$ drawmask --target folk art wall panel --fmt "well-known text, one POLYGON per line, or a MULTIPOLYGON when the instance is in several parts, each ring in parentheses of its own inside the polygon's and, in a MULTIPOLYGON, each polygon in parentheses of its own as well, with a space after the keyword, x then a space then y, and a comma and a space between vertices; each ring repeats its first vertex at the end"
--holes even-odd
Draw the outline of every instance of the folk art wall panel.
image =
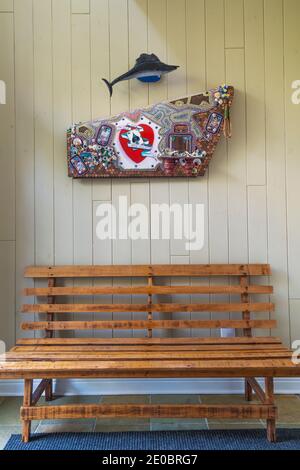
MULTIPOLYGON (((0 154, 1 160, 0 185, 1 204, 0 247, 0 330, 9 347, 22 332, 18 329, 20 304, 27 301, 21 294, 23 288, 31 286, 22 274, 27 264, 178 263, 268 262, 272 264, 279 332, 286 344, 300 337, 299 190, 300 159, 299 150, 299 107, 291 102, 291 83, 300 78, 299 33, 300 0, 112 0, 0 0, 0 38, 5 47, 0 48, 0 77, 7 85, 6 105, 0 105, 0 154), (221 137, 205 175, 199 178, 69 178, 66 169, 66 129, 74 122, 92 122, 100 116, 116 116, 127 110, 140 109, 156 103, 173 101, 176 97, 197 95, 199 91, 213 89, 223 83, 234 84, 235 92, 231 113, 233 137, 227 142, 221 137), (182 242, 171 235, 169 240, 129 240, 99 241, 95 236, 97 206, 104 201, 115 204, 120 195, 126 195, 130 203, 141 202, 149 208, 154 204, 204 203, 205 209, 205 247, 200 251, 187 251, 182 242), (179 65, 178 70, 150 87, 137 81, 117 84, 111 99, 100 77, 114 78, 130 68, 140 53, 145 51, 154 52, 165 62, 179 65)), ((177 312, 173 318, 187 318, 186 313, 177 312)), ((96 313, 86 314, 86 319, 99 319, 96 313)), ((212 318, 208 311, 200 318, 212 318)), ((123 315, 114 313, 114 320, 123 315)), ((127 302, 124 297, 115 302, 127 302)), ((112 334, 107 330, 98 334, 112 334)))
POLYGON ((232 86, 224 85, 210 91, 191 96, 170 101, 166 101, 130 112, 125 112, 110 118, 83 122, 73 126, 68 132, 68 165, 69 175, 76 178, 85 177, 94 177, 167 176, 203 176, 220 138, 223 129, 225 136, 230 137, 231 132, 229 115, 234 91, 232 86))

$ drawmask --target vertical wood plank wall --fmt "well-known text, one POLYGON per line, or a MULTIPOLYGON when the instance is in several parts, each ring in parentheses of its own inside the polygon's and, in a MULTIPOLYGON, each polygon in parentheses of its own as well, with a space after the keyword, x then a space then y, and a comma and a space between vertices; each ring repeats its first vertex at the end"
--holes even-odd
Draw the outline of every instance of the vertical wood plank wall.
POLYGON ((300 79, 300 37, 298 21, 300 14, 300 0, 0 0, 0 78, 7 83, 7 105, 0 105, 0 221, 0 336, 10 347, 19 333, 18 311, 22 299, 20 293, 25 284, 22 276, 25 265, 37 263, 148 263, 269 262, 272 266, 280 336, 287 343, 300 337, 300 230, 299 206, 300 144, 299 138, 300 107, 291 103, 292 82, 300 79), (205 177, 193 180, 173 180, 73 181, 67 177, 66 161, 65 130, 74 121, 89 119, 216 86, 226 81, 237 88, 232 114, 234 138, 227 144, 224 140, 220 143, 205 177), (143 202, 148 208, 153 203, 203 203, 205 207, 205 247, 200 251, 186 252, 183 242, 174 239, 102 242, 96 238, 97 209, 99 201, 116 202, 123 194, 132 202, 143 202), (136 82, 117 84, 111 101, 100 77, 112 79, 132 66, 139 52, 156 52, 162 60, 180 65, 180 69, 159 83, 149 86, 136 82))

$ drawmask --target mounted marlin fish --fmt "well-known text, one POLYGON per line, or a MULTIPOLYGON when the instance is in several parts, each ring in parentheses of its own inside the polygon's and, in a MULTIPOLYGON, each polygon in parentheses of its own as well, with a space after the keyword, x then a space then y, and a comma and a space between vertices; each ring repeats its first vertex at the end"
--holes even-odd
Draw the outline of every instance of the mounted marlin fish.
POLYGON ((136 78, 143 82, 149 83, 150 82, 155 82, 160 80, 161 76, 177 69, 180 66, 173 65, 169 65, 162 62, 160 60, 155 54, 150 54, 142 53, 136 61, 135 66, 125 73, 116 78, 111 82, 103 78, 102 80, 105 82, 109 90, 110 96, 112 96, 113 90, 113 86, 117 83, 123 81, 130 80, 136 78))

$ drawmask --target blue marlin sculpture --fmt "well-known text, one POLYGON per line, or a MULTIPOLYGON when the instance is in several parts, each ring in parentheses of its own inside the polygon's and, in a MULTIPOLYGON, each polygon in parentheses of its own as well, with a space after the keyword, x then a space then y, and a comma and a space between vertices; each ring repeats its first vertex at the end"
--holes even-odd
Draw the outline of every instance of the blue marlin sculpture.
POLYGON ((136 78, 143 82, 155 82, 160 80, 161 76, 172 71, 176 70, 179 66, 175 65, 169 65, 162 62, 160 60, 155 54, 150 54, 142 53, 138 58, 133 68, 116 78, 110 83, 107 79, 101 78, 106 84, 109 90, 110 96, 112 96, 113 90, 113 86, 117 83, 121 81, 130 80, 136 78))

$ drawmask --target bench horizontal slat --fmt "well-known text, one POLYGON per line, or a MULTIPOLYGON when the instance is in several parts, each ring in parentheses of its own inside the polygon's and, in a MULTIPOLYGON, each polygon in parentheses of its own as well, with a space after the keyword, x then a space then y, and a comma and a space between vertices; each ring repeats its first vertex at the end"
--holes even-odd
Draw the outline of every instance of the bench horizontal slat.
POLYGON ((249 275, 271 275, 271 270, 269 264, 212 264, 208 265, 198 264, 189 265, 183 264, 176 264, 172 265, 100 265, 102 266, 93 265, 41 266, 30 266, 25 269, 24 276, 32 278, 69 277, 137 277, 160 276, 225 276, 230 275, 234 276, 249 275))
POLYGON ((207 359, 203 360, 164 360, 108 361, 41 361, 37 362, 28 360, 20 362, 0 362, 0 377, 4 379, 16 377, 25 378, 40 378, 101 377, 210 377, 265 377, 272 376, 279 377, 300 376, 300 367, 292 362, 292 359, 250 359, 244 360, 240 359, 220 360, 216 361, 207 359))
MULTIPOLYGON (((157 359, 164 360, 170 360, 170 352, 166 351, 124 351, 114 352, 110 351, 100 352, 91 352, 87 351, 83 352, 66 351, 38 352, 9 352, 2 356, 0 356, 0 360, 13 361, 31 360, 38 361, 49 360, 53 361, 57 360, 72 361, 89 360, 93 361, 110 360, 119 360, 123 361, 148 359, 153 360, 157 359)), ((195 359, 209 359, 214 360, 241 359, 287 358, 291 357, 292 351, 287 349, 282 350, 268 351, 264 350, 258 351, 180 351, 173 350, 172 354, 172 360, 195 359)))
POLYGON ((220 369, 235 369, 235 367, 247 369, 256 368, 266 368, 266 373, 268 368, 283 367, 298 369, 298 375, 300 375, 300 368, 295 365, 290 359, 266 359, 263 361, 255 359, 244 360, 240 359, 212 361, 214 360, 173 360, 173 359, 161 361, 162 360, 145 360, 127 361, 112 360, 91 362, 89 361, 40 361, 39 363, 29 360, 21 362, 10 362, 0 361, 0 370, 6 367, 13 369, 20 369, 24 366, 24 370, 31 371, 45 370, 54 371, 65 370, 71 377, 72 371, 80 370, 84 371, 92 377, 93 370, 110 370, 114 371, 123 370, 161 370, 166 372, 173 368, 178 370, 193 369, 215 370, 220 369))
POLYGON ((56 313, 79 312, 81 313, 88 312, 148 312, 148 311, 165 313, 172 312, 231 312, 229 311, 240 312, 246 311, 255 312, 259 312, 274 311, 274 303, 222 303, 216 304, 212 303, 208 304, 201 304, 197 303, 187 304, 163 303, 159 304, 136 304, 131 304, 24 304, 22 307, 22 312, 25 313, 33 312, 38 313, 45 313, 49 312, 56 313))
POLYGON ((128 320, 103 321, 53 321, 49 322, 45 321, 26 322, 21 324, 22 330, 69 330, 118 329, 158 329, 193 328, 233 328, 237 329, 248 328, 275 328, 277 324, 275 320, 156 320, 152 321, 128 320))
POLYGON ((90 286, 72 287, 68 286, 64 287, 36 288, 25 288, 23 292, 24 296, 52 296, 85 295, 130 294, 145 294, 143 295, 156 294, 174 295, 183 294, 266 294, 271 294, 273 291, 273 287, 266 285, 252 285, 244 287, 236 285, 212 286, 193 286, 185 285, 179 286, 174 286, 90 286))
POLYGON ((261 404, 249 406, 250 405, 213 405, 201 404, 197 405, 169 404, 88 404, 79 404, 71 405, 46 406, 32 407, 21 407, 21 415, 22 419, 36 420, 45 419, 59 419, 98 418, 111 418, 115 417, 130 418, 146 418, 155 417, 166 418, 170 417, 175 418, 218 418, 220 417, 230 419, 260 419, 274 418, 276 415, 276 408, 261 404))
POLYGON ((283 351, 283 346, 275 343, 273 344, 231 344, 216 344, 214 345, 210 344, 206 345, 204 344, 200 345, 188 344, 184 345, 180 344, 178 345, 174 344, 130 345, 85 345, 87 346, 70 344, 62 345, 54 345, 29 346, 17 346, 11 349, 11 351, 18 352, 50 352, 54 351, 63 352, 83 352, 87 351, 96 352, 96 351, 103 352, 129 351, 133 352, 135 351, 139 352, 160 351, 251 351, 255 350, 270 351, 283 351))
POLYGON ((230 345, 235 344, 254 344, 252 345, 261 344, 282 344, 280 338, 271 336, 263 337, 249 337, 242 336, 238 337, 158 337, 141 337, 99 338, 21 338, 17 340, 17 345, 101 345, 116 345, 120 346, 125 345, 194 345, 221 345, 226 344, 230 345))

